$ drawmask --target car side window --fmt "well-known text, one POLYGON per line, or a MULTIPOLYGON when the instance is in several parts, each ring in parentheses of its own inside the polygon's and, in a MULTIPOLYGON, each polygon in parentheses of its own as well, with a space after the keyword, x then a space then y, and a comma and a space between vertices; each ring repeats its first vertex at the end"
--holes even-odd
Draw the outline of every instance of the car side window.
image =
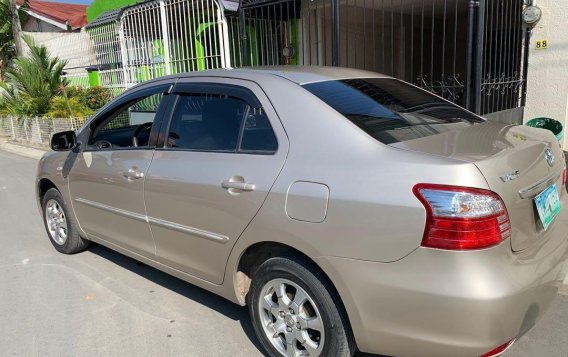
POLYGON ((262 108, 253 108, 245 101, 236 97, 212 94, 188 94, 180 96, 170 126, 167 143, 167 147, 191 150, 232 152, 241 151, 275 151, 277 146, 275 137, 267 117, 263 112, 262 108))
POLYGON ((242 138, 240 147, 240 151, 253 152, 257 151, 268 152, 275 152, 278 146, 277 139, 266 115, 262 108, 252 108, 248 111, 244 126, 242 138))
POLYGON ((156 94, 139 98, 121 107, 106 118, 93 129, 93 133, 89 141, 89 145, 91 149, 105 149, 118 148, 141 147, 147 147, 149 142, 150 132, 163 96, 162 92, 156 94))

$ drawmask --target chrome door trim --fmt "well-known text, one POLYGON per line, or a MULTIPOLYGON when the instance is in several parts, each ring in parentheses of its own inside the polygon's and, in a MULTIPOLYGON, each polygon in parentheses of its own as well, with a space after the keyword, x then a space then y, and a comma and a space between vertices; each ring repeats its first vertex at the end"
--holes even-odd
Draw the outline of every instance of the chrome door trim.
POLYGON ((77 197, 75 200, 76 202, 80 203, 96 208, 114 213, 118 214, 125 217, 134 219, 139 221, 148 222, 147 216, 140 214, 110 206, 100 203, 77 197))
POLYGON ((191 227, 152 217, 148 217, 149 223, 165 228, 176 230, 182 232, 221 243, 225 243, 229 241, 229 237, 191 227))
POLYGON ((554 174, 544 178, 529 186, 518 191, 520 197, 524 199, 528 198, 532 198, 536 196, 546 188, 556 182, 560 177, 562 173, 561 172, 554 174))
POLYGON ((86 205, 130 218, 158 226, 175 230, 220 243, 225 243, 229 241, 229 237, 211 232, 179 224, 172 222, 151 217, 137 213, 117 208, 100 203, 77 197, 75 201, 86 205))

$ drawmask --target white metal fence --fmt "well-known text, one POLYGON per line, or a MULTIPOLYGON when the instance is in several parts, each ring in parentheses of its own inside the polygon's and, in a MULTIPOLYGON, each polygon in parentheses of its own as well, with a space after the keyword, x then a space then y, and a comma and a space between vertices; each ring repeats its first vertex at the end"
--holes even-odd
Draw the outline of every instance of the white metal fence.
POLYGON ((157 0, 134 5, 119 11, 113 11, 102 15, 87 27, 94 54, 91 69, 95 68, 99 84, 114 89, 115 94, 138 83, 164 75, 219 68, 227 68, 231 66, 231 57, 229 43, 229 31, 222 5, 216 0, 157 0))
POLYGON ((70 130, 76 130, 83 125, 87 118, 44 118, 40 117, 28 118, 6 117, 0 117, 0 136, 10 137, 11 140, 39 146, 48 146, 52 135, 58 132, 70 130))

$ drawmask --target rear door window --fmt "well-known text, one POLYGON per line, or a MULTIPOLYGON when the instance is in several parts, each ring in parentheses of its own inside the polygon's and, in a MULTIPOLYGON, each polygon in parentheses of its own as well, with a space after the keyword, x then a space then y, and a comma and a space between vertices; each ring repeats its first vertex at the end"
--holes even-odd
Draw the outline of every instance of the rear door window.
POLYGON ((242 122, 248 108, 245 102, 239 99, 217 95, 182 95, 179 100, 172 121, 168 136, 168 147, 207 151, 236 151, 242 122))
POLYGON ((305 84, 303 87, 340 113, 370 135, 381 142, 387 144, 424 137, 468 126, 483 121, 483 119, 443 99, 397 79, 385 78, 364 78, 327 81, 305 84))
POLYGON ((180 95, 171 123, 167 139, 167 147, 187 150, 256 153, 274 153, 277 149, 277 140, 269 121, 262 107, 253 107, 246 101, 240 98, 228 95, 203 93, 204 94, 184 94, 180 95))
POLYGON ((247 152, 275 152, 277 148, 277 140, 270 123, 263 109, 261 108, 250 108, 246 117, 243 129, 242 140, 240 146, 240 151, 247 152))

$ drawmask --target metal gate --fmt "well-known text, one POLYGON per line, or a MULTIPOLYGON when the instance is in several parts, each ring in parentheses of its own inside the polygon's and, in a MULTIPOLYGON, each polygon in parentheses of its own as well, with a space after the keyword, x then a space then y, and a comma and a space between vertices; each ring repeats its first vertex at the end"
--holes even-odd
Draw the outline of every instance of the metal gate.
POLYGON ((304 55, 296 53, 299 49, 298 42, 302 40, 298 32, 301 27, 302 17, 300 13, 300 5, 302 0, 266 1, 242 0, 239 12, 228 18, 230 25, 230 34, 233 56, 233 65, 238 66, 265 66, 295 64, 306 63, 297 59, 304 55))
POLYGON ((474 85, 473 89, 474 97, 471 104, 477 113, 484 114, 502 111, 525 106, 527 62, 530 28, 523 24, 522 19, 523 1, 514 0, 482 1, 478 2, 477 19, 477 29, 475 34, 476 60, 472 67, 474 85))
POLYGON ((528 33, 521 20, 523 5, 521 0, 242 0, 238 15, 229 18, 234 65, 260 66, 293 64, 304 65, 331 65, 365 69, 380 72, 408 81, 481 114, 516 108, 524 105, 523 88, 526 76, 526 37, 528 33))
POLYGON ((91 60, 91 64, 89 76, 96 77, 95 84, 111 88, 115 96, 125 90, 124 72, 122 69, 121 46, 118 35, 119 21, 122 10, 118 10, 110 11, 99 17, 85 28, 89 36, 93 52, 93 57, 91 60))
POLYGON ((126 86, 168 74, 228 67, 230 63, 228 56, 228 35, 222 10, 217 1, 211 0, 162 0, 139 4, 128 8, 122 14, 119 31, 119 35, 122 51, 122 59, 126 86))
POLYGON ((93 48, 97 82, 105 86, 114 88, 117 93, 138 83, 165 75, 186 72, 231 67, 229 36, 226 19, 222 7, 217 0, 155 0, 137 4, 103 14, 87 27, 93 48))

